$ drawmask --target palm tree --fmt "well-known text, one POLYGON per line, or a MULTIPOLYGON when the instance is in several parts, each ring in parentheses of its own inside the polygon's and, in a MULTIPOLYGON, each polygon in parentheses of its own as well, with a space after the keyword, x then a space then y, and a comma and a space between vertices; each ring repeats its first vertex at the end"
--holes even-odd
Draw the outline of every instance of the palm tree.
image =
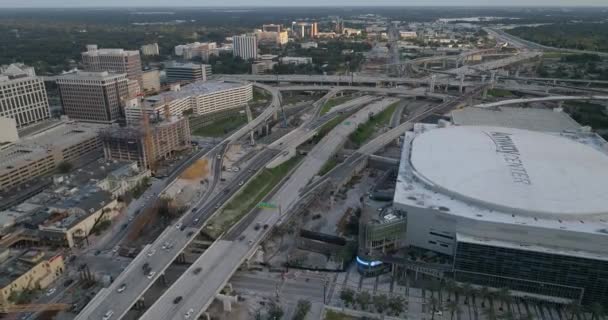
POLYGON ((596 302, 590 306, 590 308, 592 315, 591 320, 598 319, 600 319, 604 314, 604 309, 602 305, 600 303, 596 302))
POLYGON ((496 314, 494 309, 491 305, 490 308, 484 308, 482 312, 488 320, 496 320, 496 314))
POLYGON ((435 313, 437 308, 438 300, 436 297, 432 296, 431 296, 430 300, 431 308, 431 320, 434 320, 435 313))
POLYGON ((503 287, 503 288, 500 289, 498 293, 498 297, 501 301, 501 304, 499 308, 500 311, 503 311, 503 308, 505 303, 510 297, 510 293, 508 288, 503 287))
POLYGON ((490 293, 488 288, 484 286, 479 291, 480 298, 482 299, 482 303, 481 304, 482 308, 485 308, 485 300, 489 298, 490 293))
POLYGON ((451 279, 447 279, 444 285, 446 290, 448 294, 447 300, 445 301, 450 302, 451 300, 451 294, 455 292, 455 289, 456 285, 455 281, 451 279))
POLYGON ((449 319, 453 320, 454 316, 455 313, 459 313, 460 311, 460 307, 457 301, 452 301, 447 304, 447 308, 450 312, 451 314, 451 318, 449 319))
POLYGON ((460 288, 461 293, 465 296, 464 304, 467 305, 469 301, 469 296, 472 292, 472 288, 470 284, 466 283, 460 288))
POLYGON ((566 310, 570 313, 570 320, 574 320, 574 317, 578 315, 581 311, 582 310, 581 306, 578 302, 574 301, 572 301, 566 306, 566 310))

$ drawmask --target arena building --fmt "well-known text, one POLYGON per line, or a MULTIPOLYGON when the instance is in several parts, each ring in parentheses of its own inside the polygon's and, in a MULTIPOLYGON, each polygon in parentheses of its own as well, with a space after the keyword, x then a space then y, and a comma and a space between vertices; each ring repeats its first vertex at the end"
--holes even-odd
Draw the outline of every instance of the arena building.
POLYGON ((494 288, 509 288, 513 295, 532 297, 559 302, 579 301, 585 304, 596 302, 608 304, 608 199, 605 195, 608 188, 608 158, 606 142, 598 136, 585 130, 569 130, 558 132, 536 131, 495 126, 459 126, 443 123, 439 125, 417 124, 413 130, 405 135, 392 208, 404 213, 405 234, 396 246, 427 250, 449 257, 450 272, 457 281, 494 288))

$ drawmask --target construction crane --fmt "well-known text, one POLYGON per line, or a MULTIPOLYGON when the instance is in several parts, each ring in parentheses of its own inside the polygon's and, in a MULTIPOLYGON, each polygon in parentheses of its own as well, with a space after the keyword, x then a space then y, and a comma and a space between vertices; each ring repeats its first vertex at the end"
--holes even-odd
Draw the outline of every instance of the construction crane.
POLYGON ((59 311, 64 310, 69 308, 70 306, 69 304, 59 303, 52 304, 30 304, 8 305, 0 306, 0 314, 26 313, 32 312, 51 311, 59 311))
POLYGON ((144 141, 144 146, 143 150, 144 154, 143 156, 148 158, 148 167, 153 174, 157 170, 156 165, 157 166, 154 149, 154 144, 153 140, 152 131, 150 124, 149 114, 145 111, 143 107, 141 108, 142 114, 141 124, 143 129, 144 141))

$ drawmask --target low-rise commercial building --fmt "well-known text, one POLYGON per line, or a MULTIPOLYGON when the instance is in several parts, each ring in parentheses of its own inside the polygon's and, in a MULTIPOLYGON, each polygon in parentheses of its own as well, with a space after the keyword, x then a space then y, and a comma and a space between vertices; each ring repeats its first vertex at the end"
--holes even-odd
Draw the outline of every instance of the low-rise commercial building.
POLYGON ((312 57, 282 57, 278 60, 283 64, 292 64, 297 65, 308 64, 312 64, 312 57))
POLYGON ((65 269, 63 256, 59 253, 39 250, 20 251, 7 249, 3 255, 7 255, 0 266, 0 311, 3 307, 13 305, 19 294, 25 291, 45 289, 57 279, 61 276, 65 269))
POLYGON ((212 75, 212 70, 211 65, 206 64, 186 63, 179 63, 173 62, 165 66, 165 71, 168 83, 182 82, 207 81, 207 78, 212 75))
POLYGON ((140 50, 142 55, 147 56, 158 56, 159 54, 159 47, 157 43, 151 43, 153 44, 148 44, 141 46, 140 50))
POLYGON ((0 152, 0 191, 4 191, 22 184, 37 177, 51 173, 62 161, 74 162, 84 157, 101 151, 101 143, 98 137, 99 130, 105 126, 101 125, 63 121, 54 124, 50 127, 5 146, 0 152))
POLYGON ((276 61, 268 60, 261 60, 263 61, 259 61, 252 64, 252 74, 263 74, 273 72, 271 71, 275 68, 273 67, 278 64, 276 61))
POLYGON ((187 44, 175 46, 174 51, 175 55, 187 60, 192 59, 196 57, 200 57, 204 61, 208 61, 210 55, 216 53, 217 45, 215 42, 205 42, 203 43, 197 42, 187 44))

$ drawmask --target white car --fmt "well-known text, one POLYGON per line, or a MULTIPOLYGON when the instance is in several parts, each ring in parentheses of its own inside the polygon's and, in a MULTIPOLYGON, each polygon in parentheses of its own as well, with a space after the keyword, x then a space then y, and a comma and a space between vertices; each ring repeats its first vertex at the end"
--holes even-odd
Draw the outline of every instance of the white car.
POLYGON ((108 310, 110 311, 107 311, 104 315, 102 319, 105 320, 107 320, 111 318, 114 313, 112 310, 108 310))
POLYGON ((119 251, 120 247, 119 246, 115 246, 112 251, 113 253, 117 253, 119 251))
POLYGON ((118 293, 122 293, 126 288, 126 284, 124 282, 117 290, 118 293))
POLYGON ((193 313, 195 311, 191 308, 185 313, 184 317, 185 319, 189 319, 193 313))
POLYGON ((151 271, 147 276, 148 279, 152 279, 155 275, 156 273, 155 271, 151 271))
POLYGON ((46 295, 49 296, 53 295, 56 291, 56 288, 51 288, 47 291, 46 295))
POLYGON ((149 257, 155 254, 156 250, 155 252, 155 249, 150 249, 147 254, 148 257, 149 255, 149 257))
POLYGON ((182 227, 182 222, 180 222, 176 224, 176 228, 179 229, 182 227))

